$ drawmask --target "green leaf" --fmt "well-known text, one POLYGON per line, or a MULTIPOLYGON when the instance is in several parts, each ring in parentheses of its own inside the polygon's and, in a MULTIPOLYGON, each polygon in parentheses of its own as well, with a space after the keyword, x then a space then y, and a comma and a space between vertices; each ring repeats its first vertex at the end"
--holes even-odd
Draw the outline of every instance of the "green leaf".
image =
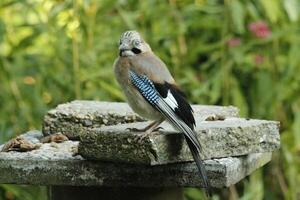
POLYGON ((233 21, 234 29, 236 32, 241 34, 245 32, 245 25, 244 27, 245 21, 245 10, 243 5, 240 1, 236 0, 231 0, 229 4, 227 5, 229 5, 232 21, 233 21))
POLYGON ((285 9, 288 15, 288 16, 291 21, 297 21, 298 19, 300 6, 299 8, 299 1, 297 0, 285 0, 283 1, 284 7, 285 9))
POLYGON ((5 31, 6 31, 5 28, 6 30, 5 24, 1 18, 0 21, 0 45, 1 43, 4 39, 5 31))
POLYGON ((233 86, 234 86, 231 93, 232 95, 232 99, 233 105, 238 107, 240 110, 240 115, 244 117, 248 116, 248 107, 244 96, 241 90, 237 81, 233 76, 232 78, 233 86))
POLYGON ((260 0, 260 2, 262 5, 265 11, 267 16, 270 20, 270 21, 274 23, 277 22, 281 15, 281 10, 282 12, 281 6, 279 0, 260 0))

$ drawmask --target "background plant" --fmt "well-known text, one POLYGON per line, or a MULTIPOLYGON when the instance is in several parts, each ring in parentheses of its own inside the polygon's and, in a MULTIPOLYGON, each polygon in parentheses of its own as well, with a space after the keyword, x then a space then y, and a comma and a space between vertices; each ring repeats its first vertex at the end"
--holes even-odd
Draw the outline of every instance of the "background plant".
MULTIPOLYGON (((127 29, 135 29, 141 32, 157 54, 166 62, 175 77, 193 103, 203 104, 234 105, 241 109, 241 115, 245 117, 262 118, 281 121, 281 131, 282 147, 273 157, 272 162, 237 185, 228 189, 215 191, 217 199, 231 198, 250 199, 299 199, 300 165, 300 56, 300 32, 299 25, 300 2, 296 0, 251 0, 247 1, 233 0, 151 0, 147 1, 139 0, 1 0, 0 5, 0 143, 29 129, 40 129, 43 115, 58 104, 76 99, 88 99, 118 101, 124 101, 124 97, 120 91, 113 77, 112 64, 117 55, 117 46, 120 34, 127 29)), ((44 188, 6 185, 1 185, 0 190, 0 199, 32 200, 46 198, 44 188)), ((195 200, 201 197, 201 191, 187 188, 185 197, 189 200, 195 200)))

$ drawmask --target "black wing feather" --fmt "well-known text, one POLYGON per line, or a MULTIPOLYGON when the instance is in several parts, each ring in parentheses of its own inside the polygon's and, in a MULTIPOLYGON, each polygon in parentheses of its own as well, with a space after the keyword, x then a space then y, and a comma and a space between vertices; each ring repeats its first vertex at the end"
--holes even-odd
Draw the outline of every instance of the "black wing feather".
POLYGON ((166 82, 164 84, 154 83, 154 85, 156 89, 163 98, 166 98, 169 90, 177 102, 178 106, 174 111, 179 117, 181 119, 194 131, 195 121, 193 114, 193 111, 190 105, 187 101, 186 99, 186 95, 177 87, 174 85, 173 85, 166 82))

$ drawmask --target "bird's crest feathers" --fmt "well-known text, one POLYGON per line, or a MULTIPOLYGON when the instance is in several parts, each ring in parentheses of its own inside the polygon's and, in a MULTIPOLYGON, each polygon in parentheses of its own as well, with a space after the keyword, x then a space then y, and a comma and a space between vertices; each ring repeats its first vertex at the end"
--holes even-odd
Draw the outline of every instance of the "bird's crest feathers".
POLYGON ((132 40, 137 40, 141 41, 142 39, 140 35, 137 31, 133 30, 128 31, 124 32, 121 36, 120 41, 127 39, 132 40))

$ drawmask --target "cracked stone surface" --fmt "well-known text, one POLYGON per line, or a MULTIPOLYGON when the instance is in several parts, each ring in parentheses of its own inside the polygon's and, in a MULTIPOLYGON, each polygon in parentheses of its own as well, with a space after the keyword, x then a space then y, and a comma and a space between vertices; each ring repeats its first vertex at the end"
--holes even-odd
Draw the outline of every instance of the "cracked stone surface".
MULTIPOLYGON (((138 123, 123 124, 111 126, 106 126, 99 128, 82 129, 80 138, 79 150, 79 154, 88 159, 105 161, 130 163, 134 164, 157 165, 189 161, 193 160, 187 145, 184 140, 183 135, 173 130, 171 126, 166 123, 162 124, 163 130, 152 134, 145 137, 143 133, 131 132, 126 128, 141 128, 147 125, 149 122, 136 122, 138 123)), ((262 120, 248 120, 240 118, 227 118, 222 121, 201 121, 201 116, 196 117, 197 126, 196 128, 197 136, 202 146, 202 158, 207 159, 246 155, 252 153, 272 152, 280 147, 279 124, 278 122, 262 120)))
MULTIPOLYGON (((192 162, 178 163, 155 166, 143 165, 136 165, 120 163, 89 161, 76 154, 79 142, 70 140, 60 143, 45 143, 38 149, 27 152, 0 152, 0 168, 1 174, 0 179, 0 183, 7 183, 37 185, 53 185, 92 186, 107 186, 116 187, 120 186, 133 187, 175 187, 179 186, 190 187, 201 187, 201 182, 196 165, 192 162)), ((236 183, 251 173, 271 160, 271 153, 256 153, 243 156, 206 160, 205 165, 211 185, 218 188, 231 185, 236 183)), ((22 136, 34 143, 38 143, 38 139, 42 137, 42 133, 38 131, 32 131, 22 136)))
MULTIPOLYGON (((104 126, 136 122, 145 121, 131 110, 127 103, 110 102, 90 101, 77 101, 79 100, 68 103, 59 105, 54 109, 49 111, 46 115, 44 119, 43 130, 43 134, 46 135, 57 133, 62 133, 71 138, 78 139, 81 133, 84 128, 98 128, 104 126)), ((200 117, 203 121, 207 118, 215 118, 238 117, 239 112, 238 108, 231 106, 213 106, 197 105, 193 105, 195 116, 200 117)))

